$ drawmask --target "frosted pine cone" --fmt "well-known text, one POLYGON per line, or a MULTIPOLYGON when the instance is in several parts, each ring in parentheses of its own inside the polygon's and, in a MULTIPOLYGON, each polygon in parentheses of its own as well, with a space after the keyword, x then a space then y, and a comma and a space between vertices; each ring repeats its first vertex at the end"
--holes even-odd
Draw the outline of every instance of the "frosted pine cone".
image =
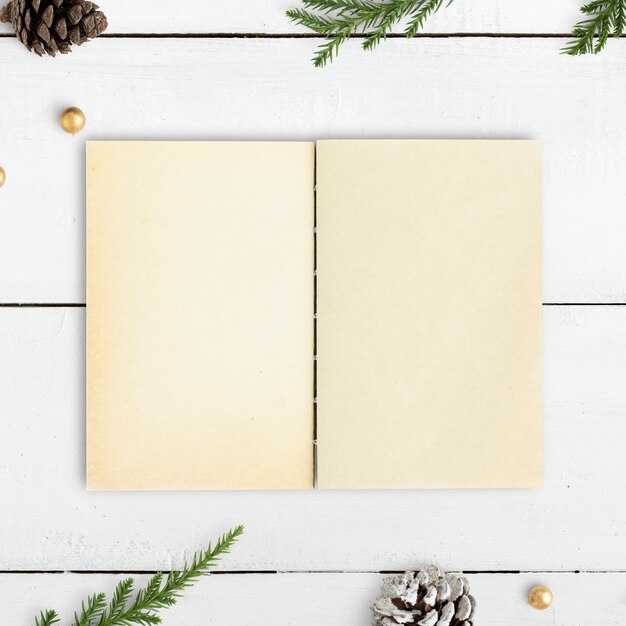
POLYGON ((468 580, 462 575, 443 573, 435 566, 431 565, 418 572, 411 572, 384 579, 382 586, 382 594, 376 601, 372 607, 375 617, 374 626, 396 626, 400 624, 408 626, 473 626, 473 619, 476 603, 474 598, 469 594, 470 588, 468 580))

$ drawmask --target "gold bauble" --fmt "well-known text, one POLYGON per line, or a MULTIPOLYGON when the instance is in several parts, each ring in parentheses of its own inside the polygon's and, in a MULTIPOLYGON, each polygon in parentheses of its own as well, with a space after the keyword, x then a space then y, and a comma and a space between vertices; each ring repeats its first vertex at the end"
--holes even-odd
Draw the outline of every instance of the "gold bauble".
POLYGON ((60 124, 64 131, 73 135, 81 131, 84 127, 86 122, 86 117, 80 108, 72 107, 65 110, 60 117, 60 124))
POLYGON ((553 601, 553 594, 549 588, 539 585, 541 586, 536 586, 529 591, 528 602, 534 609, 540 610, 544 610, 550 607, 553 601))
POLYGON ((1 167, 0 168, 0 186, 1 188, 4 184, 6 180, 6 174, 5 170, 1 167))

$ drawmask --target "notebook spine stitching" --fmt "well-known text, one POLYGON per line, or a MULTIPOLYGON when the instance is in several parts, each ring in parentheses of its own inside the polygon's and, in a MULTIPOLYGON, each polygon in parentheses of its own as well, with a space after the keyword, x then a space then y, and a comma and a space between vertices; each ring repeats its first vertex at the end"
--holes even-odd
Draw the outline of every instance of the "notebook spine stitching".
POLYGON ((318 445, 317 396, 317 173, 317 146, 314 144, 314 151, 313 170, 314 174, 313 185, 313 256, 313 284, 314 288, 313 292, 314 296, 313 301, 313 385, 313 439, 312 443, 313 447, 313 488, 317 490, 318 484, 318 445))

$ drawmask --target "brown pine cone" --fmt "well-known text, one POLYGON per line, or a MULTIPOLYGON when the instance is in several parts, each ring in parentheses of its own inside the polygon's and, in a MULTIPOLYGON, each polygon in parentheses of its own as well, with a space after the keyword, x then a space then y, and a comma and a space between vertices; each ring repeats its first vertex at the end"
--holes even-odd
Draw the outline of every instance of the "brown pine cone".
POLYGON ((40 56, 47 54, 54 57, 58 51, 63 54, 70 53, 72 44, 80 45, 99 36, 108 26, 106 17, 93 2, 82 0, 12 0, 0 11, 0 22, 8 22, 12 24, 18 38, 27 48, 40 56))
POLYGON ((385 579, 382 586, 382 594, 372 606, 375 618, 374 626, 396 626, 400 624, 407 626, 472 626, 476 603, 474 598, 469 593, 469 583, 465 577, 455 574, 444 574, 435 566, 430 565, 420 572, 411 572, 385 579))

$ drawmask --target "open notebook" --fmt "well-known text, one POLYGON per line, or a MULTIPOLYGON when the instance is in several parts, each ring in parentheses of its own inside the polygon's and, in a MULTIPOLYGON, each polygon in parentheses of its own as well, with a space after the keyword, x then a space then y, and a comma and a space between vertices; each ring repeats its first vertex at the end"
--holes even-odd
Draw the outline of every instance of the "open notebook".
POLYGON ((540 486, 542 473, 541 412, 541 160, 539 143, 524 141, 325 141, 305 142, 89 142, 87 150, 87 482, 90 489, 293 489, 313 487, 315 468, 319 488, 487 488, 540 486))

